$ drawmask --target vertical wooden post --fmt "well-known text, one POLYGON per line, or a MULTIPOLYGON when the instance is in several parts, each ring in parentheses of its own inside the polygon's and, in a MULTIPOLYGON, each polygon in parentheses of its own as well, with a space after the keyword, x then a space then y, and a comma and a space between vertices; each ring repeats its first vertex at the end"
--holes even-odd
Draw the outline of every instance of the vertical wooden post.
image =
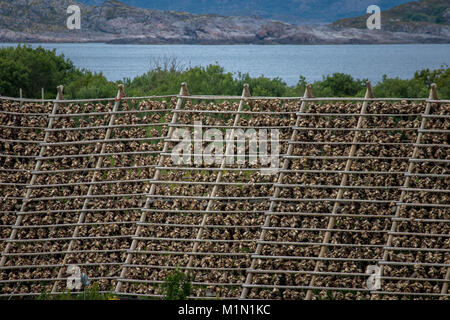
POLYGON ((21 87, 19 91, 20 101, 20 106, 24 105, 23 104, 23 100, 22 102, 23 96, 23 91, 21 87))

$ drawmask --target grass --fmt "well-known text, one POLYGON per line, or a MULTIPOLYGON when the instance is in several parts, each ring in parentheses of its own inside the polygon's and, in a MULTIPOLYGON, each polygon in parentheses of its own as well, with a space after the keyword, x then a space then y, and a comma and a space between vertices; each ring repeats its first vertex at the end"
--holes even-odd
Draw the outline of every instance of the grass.
POLYGON ((94 284, 91 288, 87 288, 82 292, 72 292, 69 290, 62 292, 64 293, 54 295, 47 292, 46 289, 35 299, 38 300, 118 300, 117 296, 111 292, 100 292, 98 284, 94 284))

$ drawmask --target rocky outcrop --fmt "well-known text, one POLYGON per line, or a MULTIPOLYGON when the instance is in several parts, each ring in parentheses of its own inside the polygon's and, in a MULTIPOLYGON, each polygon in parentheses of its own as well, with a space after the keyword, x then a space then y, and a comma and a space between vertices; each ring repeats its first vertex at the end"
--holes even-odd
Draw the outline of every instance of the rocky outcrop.
POLYGON ((150 10, 131 7, 117 1, 106 1, 102 6, 87 6, 79 4, 82 14, 82 30, 70 30, 66 29, 67 6, 75 2, 66 0, 18 0, 10 1, 0 0, 0 41, 13 42, 92 42, 154 44, 241 44, 245 43, 258 44, 342 44, 367 43, 450 43, 450 27, 443 26, 438 30, 433 27, 419 32, 408 30, 372 30, 334 26, 301 26, 255 17, 228 17, 216 15, 195 15, 181 12, 150 10))
MULTIPOLYGON (((327 24, 342 18, 358 16, 365 13, 367 7, 371 5, 378 5, 385 10, 412 0, 281 0, 189 0, 121 0, 122 2, 136 7, 163 10, 182 11, 197 14, 201 14, 214 13, 226 16, 255 16, 282 21, 294 24, 327 24)), ((99 5, 105 1, 101 0, 77 0, 80 2, 91 5, 99 5)))
MULTIPOLYGON (((448 0, 422 0, 404 4, 382 12, 381 14, 382 26, 382 30, 392 32, 401 32, 411 34, 431 35, 446 38, 450 38, 450 4, 448 0)), ((335 22, 333 25, 339 28, 351 28, 366 29, 366 22, 368 15, 359 17, 343 19, 335 22)))

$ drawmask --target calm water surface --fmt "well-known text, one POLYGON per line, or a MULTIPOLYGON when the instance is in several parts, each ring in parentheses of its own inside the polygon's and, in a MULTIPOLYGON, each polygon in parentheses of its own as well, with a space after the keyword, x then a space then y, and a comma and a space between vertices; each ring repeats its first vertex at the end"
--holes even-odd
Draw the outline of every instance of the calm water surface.
MULTIPOLYGON (((272 78, 279 77, 290 85, 295 85, 298 81, 300 75, 304 76, 309 82, 321 80, 323 76, 337 72, 350 74, 356 78, 366 78, 375 83, 381 80, 384 73, 390 77, 411 78, 416 70, 427 68, 437 68, 444 64, 450 65, 450 44, 377 45, 222 45, 113 45, 97 43, 87 44, 32 44, 33 48, 40 45, 48 49, 55 48, 58 54, 62 53, 73 61, 76 66, 103 73, 110 80, 120 80, 126 77, 131 78, 144 73, 148 70, 152 59, 166 57, 175 57, 179 63, 185 66, 204 66, 217 63, 224 67, 226 71, 234 73, 241 72, 248 73, 252 76, 258 76, 262 75, 272 78)), ((0 44, 0 46, 11 46, 17 44, 0 44)))

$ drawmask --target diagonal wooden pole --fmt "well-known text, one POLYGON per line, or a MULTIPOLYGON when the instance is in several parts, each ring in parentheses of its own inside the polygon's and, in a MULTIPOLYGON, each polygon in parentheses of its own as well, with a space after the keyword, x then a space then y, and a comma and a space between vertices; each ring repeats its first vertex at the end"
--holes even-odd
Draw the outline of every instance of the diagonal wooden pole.
MULTIPOLYGON (((25 213, 28 203, 32 193, 33 188, 28 188, 15 222, 14 226, 17 227, 21 225, 23 218, 23 213, 25 213)), ((6 260, 6 256, 11 248, 12 244, 16 237, 19 229, 17 228, 13 228, 10 237, 2 254, 2 257, 0 261, 0 267, 4 267, 6 260)), ((55 119, 54 115, 56 114, 58 109, 59 103, 54 103, 50 118, 46 129, 52 129, 55 119)), ((63 93, 64 88, 61 84, 61 86, 57 87, 57 95, 56 100, 64 100, 63 93)), ((29 186, 34 185, 38 176, 37 174, 33 173, 30 181, 29 186)), ((43 162, 42 160, 38 160, 35 166, 34 171, 39 171, 43 162)), ((50 131, 46 131, 44 138, 42 142, 43 144, 47 143, 50 135, 50 131)), ((42 145, 40 149, 39 158, 43 157, 47 147, 42 145)))
MULTIPOLYGON (((247 275, 246 280, 243 286, 240 299, 246 299, 249 291, 249 287, 253 280, 253 271, 256 267, 257 259, 252 258, 251 265, 247 271, 247 275)), ((277 184, 283 184, 284 173, 289 167, 290 158, 285 158, 283 164, 283 169, 279 173, 277 184)), ((264 241, 266 233, 266 229, 262 229, 261 232, 259 242, 256 249, 254 255, 260 255, 262 251, 263 247, 262 241, 264 241)), ((311 86, 307 84, 304 95, 304 98, 313 98, 311 91, 311 86)), ((274 190, 272 199, 278 198, 281 191, 281 189, 278 185, 274 190)), ((308 102, 303 100, 300 107, 299 113, 304 113, 306 109, 308 102)), ((267 228, 270 226, 270 222, 271 216, 267 214, 265 220, 263 227, 267 228)), ((294 149, 294 144, 289 144, 286 156, 291 156, 294 149)), ((269 212, 274 212, 276 205, 276 200, 271 200, 269 212)), ((294 129, 290 140, 293 141, 297 140, 298 130, 294 129)), ((301 117, 300 115, 297 115, 296 123, 295 126, 298 127, 300 125, 301 117)))
MULTIPOLYGON (((325 234, 319 254, 318 259, 315 264, 314 273, 318 272, 323 262, 319 259, 324 257, 327 249, 327 244, 329 243, 332 234, 330 230, 334 228, 336 220, 336 215, 338 215, 338 210, 340 206, 340 201, 343 197, 345 189, 344 188, 340 188, 337 194, 332 211, 332 215, 329 220, 326 233, 325 234)), ((357 148, 356 144, 359 140, 360 132, 361 131, 357 130, 354 136, 352 145, 349 154, 349 158, 347 161, 344 172, 349 172, 353 163, 353 158, 356 152, 357 148)), ((366 113, 369 102, 368 100, 365 100, 361 109, 356 129, 362 128, 365 119, 364 116, 366 113)), ((366 85, 367 87, 365 97, 366 99, 374 98, 373 90, 369 81, 366 85)), ((348 173, 344 173, 341 180, 340 187, 343 187, 347 185, 349 175, 348 173)), ((310 300, 312 297, 312 289, 308 289, 305 300, 310 300)), ((313 287, 317 277, 313 275, 309 283, 309 287, 313 287)))
MULTIPOLYGON (((407 193, 404 189, 408 188, 411 180, 411 176, 410 175, 413 171, 415 167, 415 163, 410 161, 404 182, 402 191, 400 195, 399 201, 401 204, 404 200, 407 193)), ((389 236, 385 247, 391 247, 394 236, 392 233, 396 232, 398 224, 398 220, 392 218, 392 222, 389 236)), ((416 139, 415 146, 412 153, 411 158, 417 158, 419 151, 419 146, 418 146, 421 142, 422 136, 422 132, 418 132, 416 139)), ((436 85, 432 83, 430 90, 429 99, 433 100, 438 99, 436 85)), ((394 218, 400 217, 401 210, 404 208, 404 205, 397 204, 394 218)), ((386 262, 389 258, 389 252, 385 248, 381 262, 386 262)), ((427 118, 422 116, 421 124, 419 129, 421 130, 425 129, 427 118)), ((424 115, 429 115, 431 110, 431 103, 427 102, 425 112, 424 110, 424 115)), ((384 265, 380 263, 380 269, 381 285, 384 269, 384 265)))
MULTIPOLYGON (((217 193, 224 171, 225 170, 220 170, 217 175, 216 179, 215 184, 210 194, 207 206, 197 233, 196 239, 194 242, 193 248, 191 253, 196 253, 200 244, 199 240, 203 239, 202 238, 203 231, 205 227, 209 212, 212 210, 214 199, 217 193)), ((250 97, 250 93, 248 84, 244 84, 242 95, 235 118, 233 126, 234 127, 238 126, 240 118, 240 113, 242 110, 245 100, 245 98, 250 97)), ((227 143, 226 151, 221 163, 220 169, 225 169, 227 160, 230 153, 230 149, 233 145, 233 143, 227 143)), ((195 255, 191 254, 187 266, 187 271, 192 267, 195 255)), ((233 128, 230 133, 230 136, 226 139, 233 140, 234 136, 235 129, 233 128)))
MULTIPOLYGON (((62 265, 59 270, 57 278, 58 279, 62 278, 69 257, 75 243, 75 239, 78 235, 82 223, 84 223, 86 215, 90 202, 90 197, 94 190, 94 183, 96 179, 98 172, 94 171, 91 179, 91 183, 88 189, 87 196, 84 202, 75 228, 66 253, 63 259, 62 265)), ((123 90, 123 86, 122 83, 119 87, 117 95, 110 120, 109 121, 108 129, 107 129, 104 140, 109 140, 111 136, 112 132, 111 126, 113 126, 115 122, 116 117, 116 113, 118 110, 120 105, 121 99, 125 97, 125 94, 123 90)), ((107 143, 102 143, 102 147, 96 163, 96 169, 99 169, 102 165, 106 151, 107 143)), ((57 280, 53 283, 52 293, 55 293, 57 289, 59 281, 57 280)))
MULTIPOLYGON (((122 283, 121 279, 124 279, 127 271, 127 265, 129 265, 133 256, 133 251, 135 251, 137 246, 138 241, 137 237, 139 237, 142 229, 142 225, 138 225, 135 232, 134 238, 128 251, 126 259, 121 267, 121 271, 120 276, 115 288, 115 293, 119 294, 121 289, 122 283)), ((149 193, 147 195, 147 199, 142 211, 141 216, 139 222, 143 224, 146 220, 146 209, 149 209, 152 202, 151 196, 155 194, 156 188, 156 184, 152 183, 149 193)), ((173 125, 176 124, 178 117, 178 112, 174 112, 172 117, 171 124, 172 126, 169 125, 168 140, 171 140, 175 128, 173 125)), ((159 162, 157 167, 161 167, 165 165, 165 157, 163 154, 168 152, 169 147, 169 143, 166 139, 159 162)), ((182 83, 180 91, 180 96, 189 96, 188 88, 186 83, 182 83)), ((183 98, 179 96, 176 106, 175 110, 180 110, 182 106, 183 102, 183 98)), ((154 181, 158 181, 161 173, 161 170, 158 168, 155 172, 153 179, 154 181)))

